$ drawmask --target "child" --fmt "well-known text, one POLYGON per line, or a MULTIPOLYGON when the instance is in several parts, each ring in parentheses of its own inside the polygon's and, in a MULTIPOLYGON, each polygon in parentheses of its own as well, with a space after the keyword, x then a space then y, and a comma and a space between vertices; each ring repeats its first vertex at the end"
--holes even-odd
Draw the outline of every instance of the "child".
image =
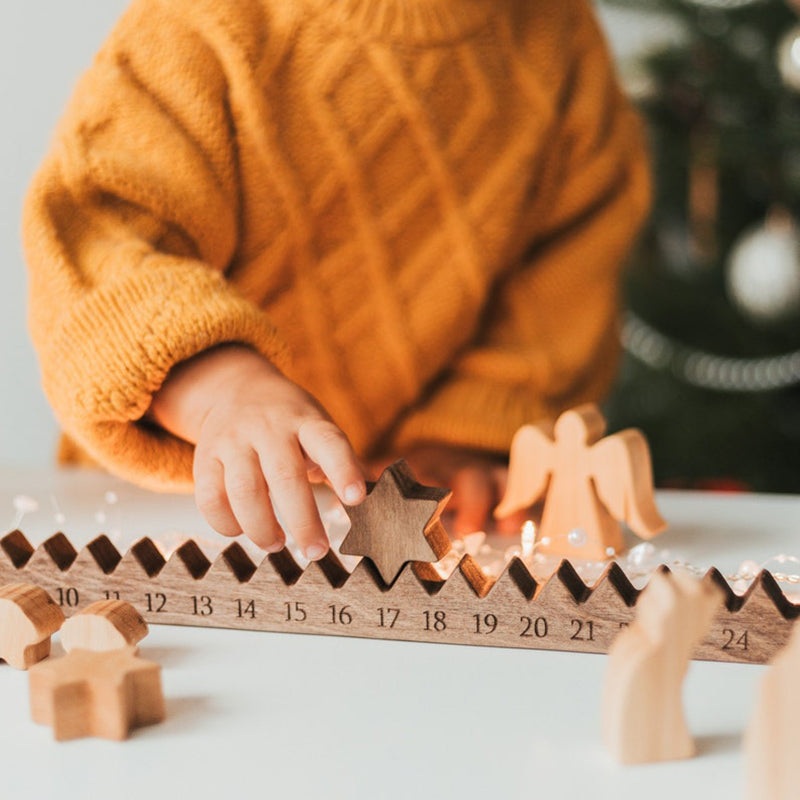
POLYGON ((622 259, 647 210, 648 179, 639 123, 619 92, 601 35, 586 0, 135 0, 79 85, 25 203, 24 236, 30 268, 30 325, 42 366, 44 388, 66 433, 82 450, 117 474, 151 488, 191 490, 210 524, 224 535, 246 534, 267 551, 284 545, 276 510, 309 558, 320 558, 328 547, 308 480, 326 476, 343 502, 358 503, 366 494, 361 459, 410 455, 418 471, 454 487, 458 530, 481 528, 498 497, 511 435, 522 424, 604 394, 614 374, 617 279, 622 259))

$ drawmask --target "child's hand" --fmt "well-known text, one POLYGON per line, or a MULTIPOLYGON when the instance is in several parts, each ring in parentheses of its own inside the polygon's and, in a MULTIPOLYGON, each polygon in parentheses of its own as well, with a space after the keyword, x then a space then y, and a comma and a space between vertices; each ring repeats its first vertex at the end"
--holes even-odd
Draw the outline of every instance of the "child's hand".
POLYGON ((496 523, 492 518, 492 513, 504 494, 508 475, 507 459, 481 452, 439 445, 428 445, 418 447, 407 454, 406 459, 419 480, 450 488, 454 492, 446 510, 455 512, 453 534, 458 537, 486 529, 488 523, 495 524, 500 531, 511 533, 517 533, 528 515, 524 510, 496 523))
POLYGON ((154 398, 149 414, 162 427, 196 445, 194 464, 195 494, 198 507, 213 528, 227 537, 244 533, 261 548, 273 552, 282 548, 286 539, 274 513, 278 511, 288 531, 309 559, 319 559, 330 547, 313 496, 310 480, 327 478, 341 500, 350 505, 360 502, 366 493, 363 471, 346 437, 312 396, 284 376, 262 356, 243 346, 228 345, 209 350, 177 366, 154 398))

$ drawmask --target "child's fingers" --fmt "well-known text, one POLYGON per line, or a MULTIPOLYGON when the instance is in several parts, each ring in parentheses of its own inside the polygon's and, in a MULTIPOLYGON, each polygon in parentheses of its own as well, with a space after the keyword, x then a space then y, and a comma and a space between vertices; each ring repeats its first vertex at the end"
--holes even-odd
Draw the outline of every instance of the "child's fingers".
POLYGON ((528 510, 520 510, 502 519, 496 520, 496 525, 498 532, 505 534, 519 534, 524 524, 530 517, 528 510))
POLYGON ((286 529, 290 533, 309 560, 317 560, 326 554, 330 547, 319 515, 311 486, 308 480, 305 460, 297 443, 287 443, 281 447, 272 446, 258 449, 259 458, 274 506, 279 513, 286 529))
MULTIPOLYGON (((519 534, 523 525, 531 516, 530 509, 522 509, 506 517, 496 521, 496 528, 500 533, 509 534, 519 534)), ((493 474, 495 480, 497 500, 501 500, 505 495, 508 479, 508 468, 505 466, 495 467, 493 474)))
POLYGON ((494 501, 494 485, 490 475, 487 470, 480 467, 466 467, 457 471, 453 478, 453 495, 457 500, 456 513, 454 521, 454 531, 456 535, 461 536, 484 529, 494 501))
POLYGON ((507 488, 508 480, 508 467, 505 465, 495 465, 492 472, 496 487, 498 502, 504 497, 507 488))
POLYGON ((304 451, 322 470, 329 480, 340 500, 344 503, 351 505, 359 503, 366 496, 366 486, 362 468, 345 434, 333 423, 327 420, 322 419, 303 422, 298 431, 298 438, 304 451))
POLYGON ((323 483, 328 483, 327 477, 321 468, 315 464, 307 464, 307 474, 308 480, 312 483, 322 484, 323 483))
POLYGON ((238 451, 224 462, 225 488, 233 513, 246 536, 261 548, 274 553, 285 545, 285 536, 275 516, 257 454, 252 449, 244 452, 238 451))
POLYGON ((233 537, 241 534, 242 530, 232 510, 225 490, 224 473, 223 465, 216 457, 206 457, 199 448, 195 453, 194 468, 195 498, 197 507, 214 530, 225 536, 233 537))

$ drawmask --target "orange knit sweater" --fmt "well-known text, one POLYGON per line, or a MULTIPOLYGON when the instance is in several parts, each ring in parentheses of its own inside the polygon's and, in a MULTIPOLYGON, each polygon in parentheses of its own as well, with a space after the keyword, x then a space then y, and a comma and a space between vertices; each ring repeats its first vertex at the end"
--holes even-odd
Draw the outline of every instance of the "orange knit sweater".
POLYGON ((44 388, 65 431, 95 458, 118 474, 156 489, 191 489, 192 446, 140 420, 172 365, 221 342, 244 342, 264 354, 319 399, 362 454, 428 440, 503 451, 517 426, 605 392, 615 371, 616 284, 620 265, 648 205, 648 179, 640 125, 618 90, 606 49, 586 0, 135 0, 79 85, 26 201, 24 237, 30 268, 30 327, 41 361, 44 388))

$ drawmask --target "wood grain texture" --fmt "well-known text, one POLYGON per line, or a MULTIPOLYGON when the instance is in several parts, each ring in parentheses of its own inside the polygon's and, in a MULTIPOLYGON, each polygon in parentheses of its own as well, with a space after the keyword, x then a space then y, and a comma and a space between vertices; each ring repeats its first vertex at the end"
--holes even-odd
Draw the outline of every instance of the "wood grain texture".
POLYGON ((450 551, 451 542, 439 519, 451 494, 450 490, 426 486, 417 482, 405 461, 399 460, 384 470, 377 482, 367 484, 367 497, 359 505, 344 507, 351 521, 351 527, 340 548, 341 554, 367 556, 372 562, 387 585, 392 583, 407 562, 436 562, 450 551))
POLYGON ((798 796, 798 743, 800 739, 800 694, 797 677, 800 670, 800 628, 795 628, 785 648, 778 653, 759 685, 752 715, 744 739, 746 770, 745 796, 747 800, 795 800, 798 796))
POLYGON ((544 505, 536 539, 538 552, 602 561, 610 553, 620 555, 625 549, 620 522, 625 522, 637 535, 649 539, 667 528, 656 507, 649 449, 643 434, 634 428, 603 438, 606 422, 596 405, 588 404, 564 412, 555 422, 523 426, 514 436, 511 446, 507 490, 494 515, 501 519, 544 499, 544 505), (585 540, 571 543, 568 537, 572 531, 585 540))
POLYGON ((724 599, 723 591, 714 581, 702 581, 687 575, 657 571, 650 579, 637 604, 634 622, 617 637, 610 649, 603 695, 603 737, 606 748, 617 761, 625 765, 689 758, 696 750, 683 713, 682 689, 690 658, 696 644, 704 638, 711 621, 724 599))
MULTIPOLYGON (((567 560, 548 581, 538 584, 520 559, 512 559, 498 579, 486 576, 468 555, 447 581, 428 564, 407 564, 389 588, 372 563, 364 558, 350 574, 332 554, 302 570, 285 549, 255 565, 238 543, 233 543, 212 563, 192 541, 184 545, 165 560, 150 539, 139 540, 109 571, 107 558, 95 555, 114 546, 103 536, 82 550, 67 569, 61 570, 51 555, 33 560, 34 549, 19 531, 0 538, 0 584, 21 581, 37 584, 50 593, 68 617, 99 599, 123 599, 134 605, 147 622, 272 631, 598 653, 606 653, 618 632, 632 622, 639 593, 616 564, 612 563, 594 587, 588 587, 567 560)), ((704 640, 696 645, 692 657, 707 660, 755 663, 766 663, 787 641, 800 607, 789 602, 770 573, 763 571, 744 596, 735 595, 718 571, 711 569, 704 579, 721 587, 725 601, 716 614, 704 640)), ((48 554, 44 543, 34 550, 48 554)))
POLYGON ((96 601, 69 618, 62 627, 60 633, 60 641, 65 651, 69 652, 74 649, 83 649, 95 651, 115 650, 128 646, 135 646, 148 634, 148 626, 138 611, 129 602, 113 599, 106 599, 96 601))
POLYGON ((63 611, 53 600, 48 593, 38 586, 27 583, 11 583, 0 588, 0 658, 16 669, 25 670, 48 656, 50 652, 52 634, 59 630, 65 618, 63 611))
POLYGON ((90 736, 116 740, 126 739, 132 728, 160 722, 166 717, 159 665, 137 657, 133 646, 110 651, 100 652, 76 649, 61 658, 51 659, 38 664, 29 671, 29 679, 31 714, 35 722, 52 727, 55 740, 61 741, 90 736))

